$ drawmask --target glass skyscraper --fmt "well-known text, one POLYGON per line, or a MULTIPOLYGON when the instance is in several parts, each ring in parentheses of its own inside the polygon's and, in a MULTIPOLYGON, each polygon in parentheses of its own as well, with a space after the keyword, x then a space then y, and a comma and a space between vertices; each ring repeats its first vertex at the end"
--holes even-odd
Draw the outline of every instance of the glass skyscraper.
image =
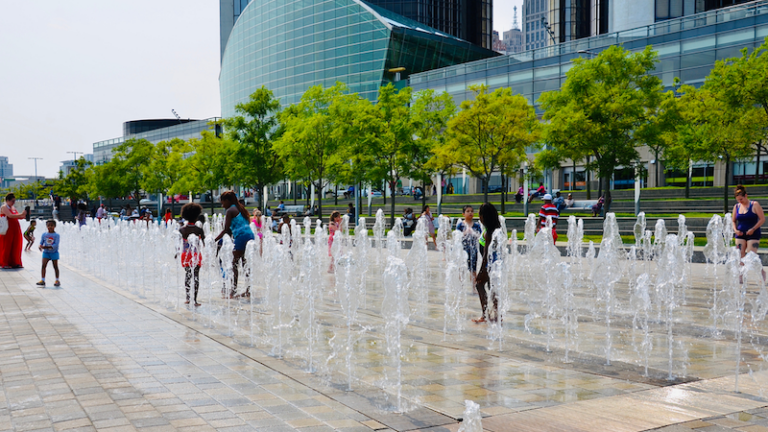
POLYGON ((320 84, 329 87, 338 82, 344 82, 351 91, 373 100, 377 97, 379 87, 395 79, 395 74, 387 71, 396 68, 406 68, 401 76, 404 80, 410 74, 496 56, 498 54, 421 23, 359 0, 323 0, 312 2, 297 0, 252 0, 241 13, 228 36, 220 76, 220 91, 223 117, 233 117, 236 104, 248 100, 249 95, 262 86, 271 90, 284 106, 295 103, 309 87, 320 84))
POLYGON ((491 49, 491 43, 493 24, 492 19, 493 5, 492 0, 368 0, 368 3, 378 6, 441 31, 483 47, 491 49))

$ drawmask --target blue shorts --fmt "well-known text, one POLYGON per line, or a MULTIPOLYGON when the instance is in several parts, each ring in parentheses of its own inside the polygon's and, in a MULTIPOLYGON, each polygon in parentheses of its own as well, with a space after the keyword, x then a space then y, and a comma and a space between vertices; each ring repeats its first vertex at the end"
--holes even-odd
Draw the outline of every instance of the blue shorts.
POLYGON ((44 251, 42 255, 43 259, 44 259, 53 260, 51 261, 59 260, 59 253, 57 252, 52 252, 44 251))
POLYGON ((256 239, 252 233, 246 233, 240 235, 234 239, 234 251, 245 251, 248 241, 256 239))

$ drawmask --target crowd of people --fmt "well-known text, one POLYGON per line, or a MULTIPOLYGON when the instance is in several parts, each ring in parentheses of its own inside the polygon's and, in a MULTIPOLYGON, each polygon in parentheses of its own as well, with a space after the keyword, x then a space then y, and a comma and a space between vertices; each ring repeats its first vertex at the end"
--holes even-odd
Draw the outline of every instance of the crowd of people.
MULTIPOLYGON (((498 320, 498 299, 494 296, 489 299, 489 268, 497 259, 495 242, 494 233, 501 228, 498 212, 492 204, 486 203, 479 207, 479 220, 475 220, 473 205, 465 205, 455 228, 463 234, 462 245, 467 255, 467 264, 472 284, 480 302, 482 315, 472 321, 479 323, 498 320)), ((248 242, 263 238, 263 221, 261 212, 256 208, 252 217, 233 191, 225 191, 220 198, 225 217, 223 230, 213 239, 220 248, 224 237, 230 236, 233 243, 233 282, 230 292, 222 295, 235 299, 238 280, 238 265, 246 266, 245 250, 248 242), (250 226, 251 221, 256 229, 256 235, 250 226)), ((11 192, 0 207, 0 268, 5 269, 22 269, 22 243, 26 240, 24 251, 30 251, 35 242, 36 221, 32 220, 22 235, 20 220, 27 217, 29 209, 20 212, 15 208, 16 198, 11 192)), ((189 241, 194 234, 201 242, 206 238, 200 223, 205 221, 200 204, 188 203, 181 208, 182 225, 179 231, 183 240, 180 262, 185 271, 186 303, 198 306, 199 274, 203 256, 189 241)), ((765 217, 761 204, 748 198, 746 187, 739 185, 733 190, 736 201, 732 213, 732 221, 736 246, 743 257, 750 251, 757 252, 761 236, 760 229, 765 222, 765 217)), ((52 263, 55 274, 55 287, 60 286, 58 261, 60 238, 56 232, 57 220, 51 219, 46 222, 46 231, 41 237, 38 248, 42 253, 41 279, 36 285, 45 288, 48 263, 52 263)), ((551 225, 553 241, 557 241, 557 226, 561 210, 573 205, 572 193, 565 199, 558 191, 554 197, 549 193, 540 194, 543 203, 538 214, 537 232, 551 225)), ((435 220, 429 205, 425 205, 417 218, 412 208, 406 208, 402 218, 406 236, 413 232, 419 219, 423 219, 426 226, 426 236, 436 243, 435 220)), ((291 231, 290 218, 282 200, 273 214, 267 206, 267 215, 277 233, 285 226, 291 231)), ((342 214, 335 210, 328 219, 328 254, 332 257, 334 240, 342 226, 342 214)), ((88 215, 99 221, 108 215, 106 208, 102 205, 88 213, 85 203, 79 203, 76 221, 81 226, 88 215)), ((139 219, 151 220, 153 214, 148 210, 140 212, 127 206, 121 212, 122 216, 137 215, 139 219)), ((354 206, 350 203, 346 212, 353 221, 356 214, 354 206)), ((593 212, 600 210, 605 200, 603 196, 593 207, 593 212)), ((173 216, 169 209, 163 217, 163 222, 171 222, 173 216)), ((330 259, 328 273, 334 273, 334 259, 330 259)), ((251 296, 247 288, 242 297, 251 296)))

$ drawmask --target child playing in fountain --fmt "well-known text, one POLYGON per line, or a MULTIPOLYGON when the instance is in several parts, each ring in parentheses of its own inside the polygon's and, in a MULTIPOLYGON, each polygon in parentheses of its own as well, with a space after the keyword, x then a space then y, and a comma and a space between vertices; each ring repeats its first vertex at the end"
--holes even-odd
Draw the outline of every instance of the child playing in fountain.
POLYGON ((36 226, 36 220, 31 220, 29 227, 25 231, 23 235, 27 242, 24 251, 30 251, 35 241, 34 233, 36 226))
POLYGON ((59 258, 59 253, 58 251, 60 239, 59 234, 55 232, 56 222, 55 220, 48 220, 46 223, 47 232, 42 235, 39 248, 43 253, 42 260, 41 280, 36 285, 40 287, 45 287, 46 283, 45 281, 47 265, 49 261, 52 261, 56 279, 54 287, 60 287, 58 262, 59 258))
POLYGON ((197 297, 199 286, 199 273, 202 262, 202 258, 199 250, 192 250, 191 246, 188 241, 189 236, 194 234, 199 238, 200 242, 198 247, 201 247, 205 236, 203 229, 195 225, 202 213, 202 208, 199 204, 193 203, 189 203, 182 207, 181 214, 186 223, 179 231, 182 236, 183 242, 183 248, 181 256, 181 264, 185 271, 186 304, 190 304, 190 291, 194 286, 193 297, 195 307, 202 305, 198 302, 197 297))

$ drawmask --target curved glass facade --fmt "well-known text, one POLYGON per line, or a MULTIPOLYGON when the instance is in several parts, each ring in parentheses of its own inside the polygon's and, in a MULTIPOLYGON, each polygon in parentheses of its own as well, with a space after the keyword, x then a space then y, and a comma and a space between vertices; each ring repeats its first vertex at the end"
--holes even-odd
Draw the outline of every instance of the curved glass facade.
POLYGON ((229 36, 222 63, 220 86, 223 117, 233 117, 235 104, 246 101, 249 95, 263 85, 271 90, 283 105, 295 104, 309 87, 319 84, 331 86, 340 81, 348 85, 350 90, 372 100, 376 98, 379 87, 393 78, 386 70, 397 67, 405 67, 408 74, 494 56, 492 51, 486 50, 408 19, 369 5, 358 0, 333 0, 312 2, 297 0, 252 0, 237 20, 229 36))

